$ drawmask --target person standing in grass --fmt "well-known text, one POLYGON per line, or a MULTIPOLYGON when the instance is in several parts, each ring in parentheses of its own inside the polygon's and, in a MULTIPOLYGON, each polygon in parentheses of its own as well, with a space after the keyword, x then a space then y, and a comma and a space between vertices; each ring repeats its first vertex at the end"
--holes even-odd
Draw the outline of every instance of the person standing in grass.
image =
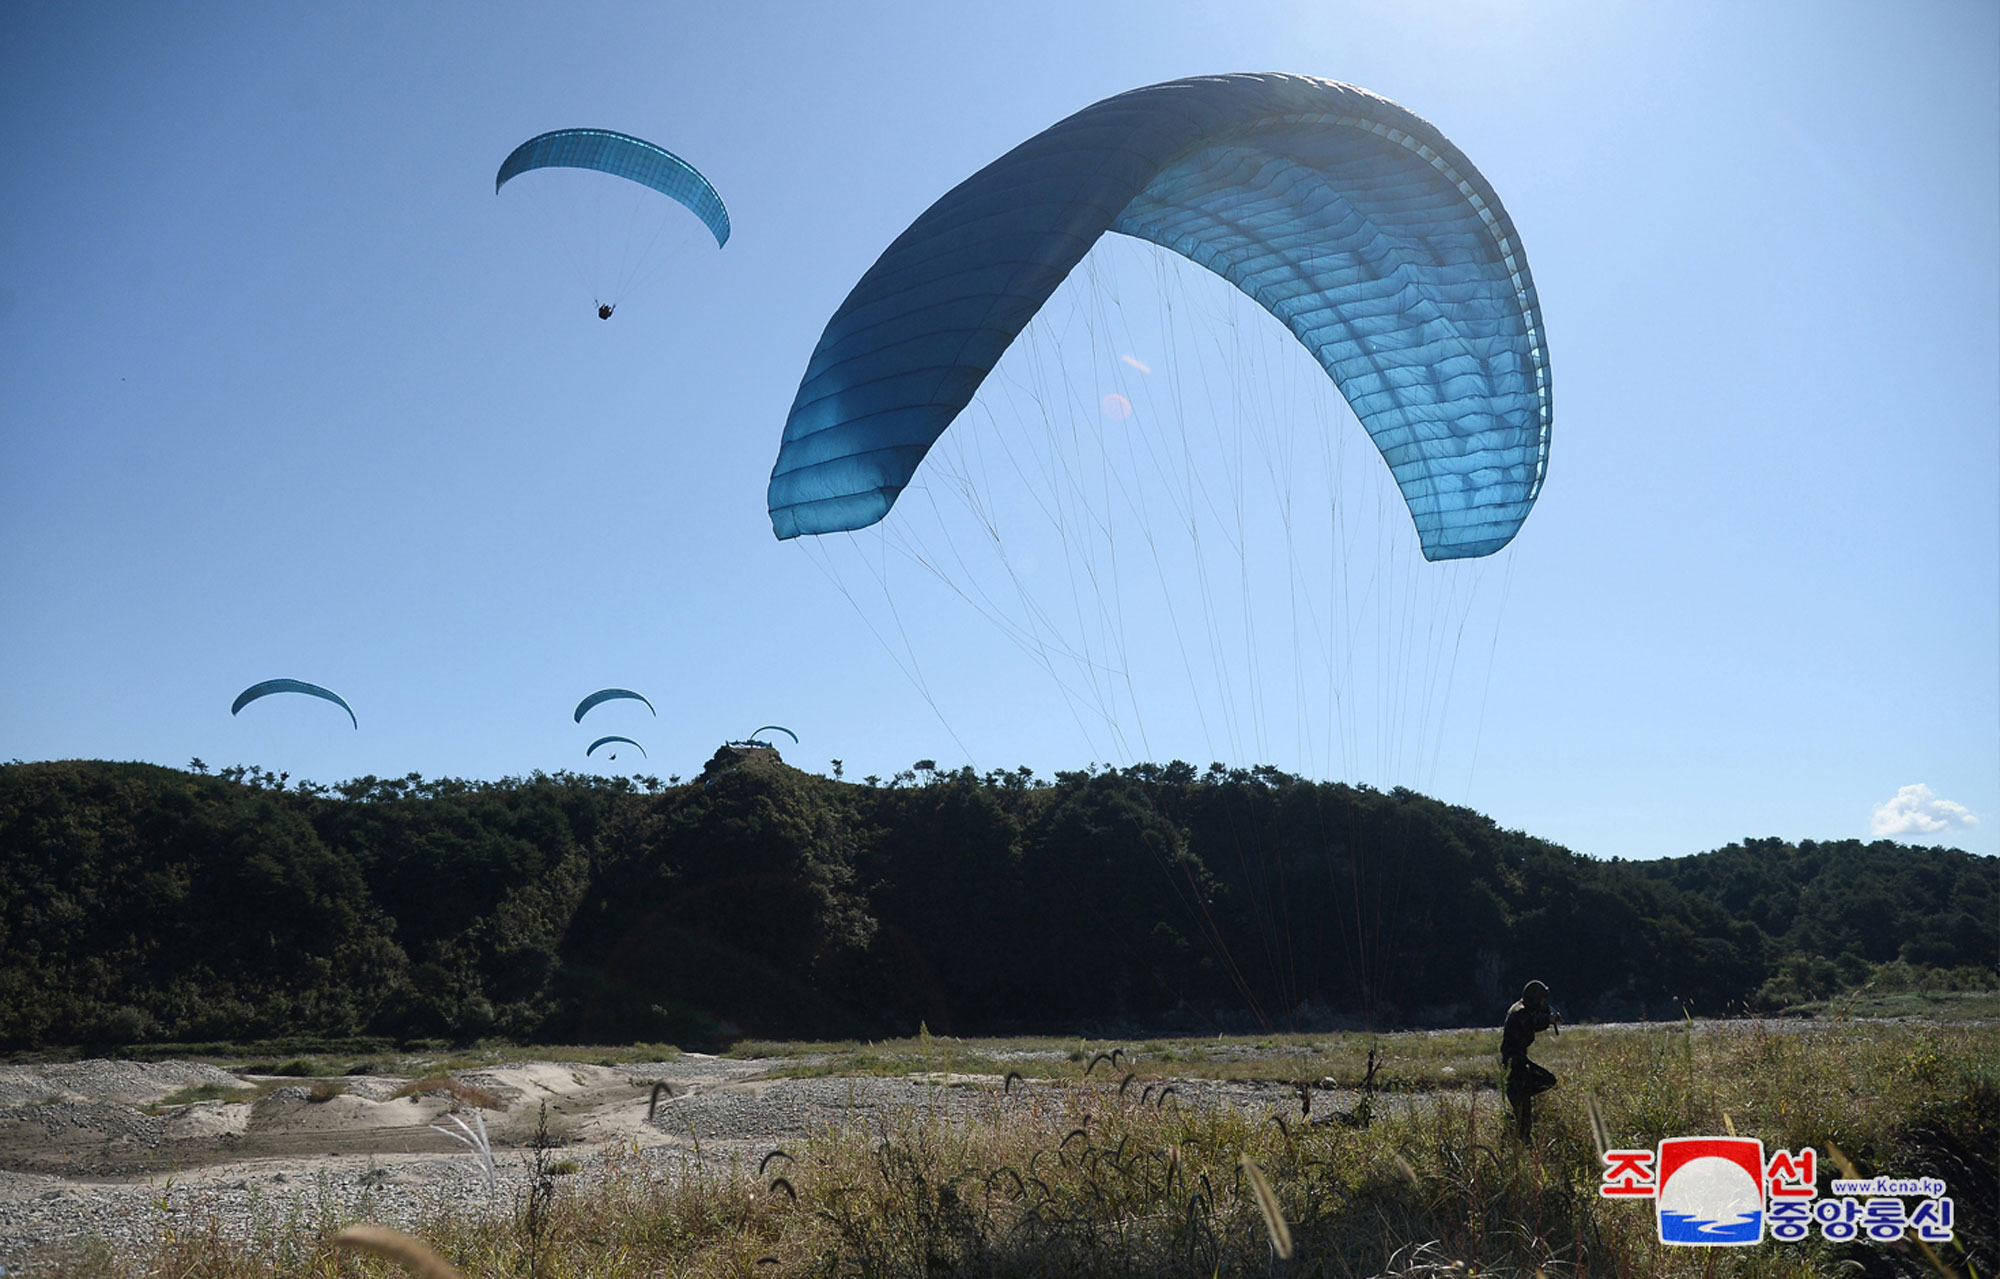
POLYGON ((1509 1009, 1504 1023, 1500 1053, 1507 1070, 1505 1096, 1515 1115, 1518 1135, 1524 1140, 1529 1137, 1532 1123, 1532 1098, 1557 1085, 1558 1079, 1551 1071, 1529 1059, 1527 1053, 1537 1033, 1548 1028, 1559 1034, 1561 1016, 1548 1009, 1548 989, 1542 981, 1527 982, 1521 997, 1509 1009))

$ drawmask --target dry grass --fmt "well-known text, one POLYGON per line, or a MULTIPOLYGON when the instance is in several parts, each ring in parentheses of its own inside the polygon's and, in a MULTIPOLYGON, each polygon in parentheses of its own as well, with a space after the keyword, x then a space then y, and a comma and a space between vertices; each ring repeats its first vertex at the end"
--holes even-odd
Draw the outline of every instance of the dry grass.
POLYGON ((1320 1083, 1329 1080, 1357 1088, 1367 1074, 1371 1051, 1379 1054, 1382 1063, 1374 1087, 1388 1092, 1422 1092, 1486 1086, 1497 1076, 1493 1032, 1468 1030, 1381 1035, 1356 1033, 1279 1036, 1224 1036, 1198 1040, 1096 1041, 1072 1039, 961 1039, 928 1036, 870 1043, 815 1043, 789 1046, 769 1041, 745 1041, 729 1055, 773 1062, 761 1077, 902 1076, 931 1072, 1020 1077, 1036 1082, 1075 1082, 1108 1074, 1115 1081, 1132 1072, 1140 1082, 1159 1078, 1320 1083))
POLYGON ((402 1085, 391 1094, 392 1098, 419 1096, 442 1092, 450 1096, 462 1105, 485 1110, 504 1111, 507 1104, 495 1094, 447 1074, 433 1074, 402 1085))

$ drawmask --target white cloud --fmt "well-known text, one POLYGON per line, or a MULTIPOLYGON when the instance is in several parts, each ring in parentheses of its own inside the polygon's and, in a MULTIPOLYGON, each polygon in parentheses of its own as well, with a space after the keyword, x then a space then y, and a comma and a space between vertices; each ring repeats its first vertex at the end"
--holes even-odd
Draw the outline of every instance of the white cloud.
POLYGON ((1876 837, 1894 837, 1915 834, 1933 834, 1950 829, 1971 827, 1978 823, 1978 817, 1961 804, 1936 796, 1927 784, 1918 783, 1901 787, 1895 796, 1874 808, 1871 822, 1872 831, 1876 837))

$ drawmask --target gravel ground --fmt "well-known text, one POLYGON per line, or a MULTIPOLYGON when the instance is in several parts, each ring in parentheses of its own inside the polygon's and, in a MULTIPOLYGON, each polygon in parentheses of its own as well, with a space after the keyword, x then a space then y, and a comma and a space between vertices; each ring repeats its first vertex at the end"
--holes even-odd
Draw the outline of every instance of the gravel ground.
POLYGON ((26 1066, 0 1066, 0 1106, 8 1107, 54 1101, 121 1101, 136 1104, 152 1103, 181 1089, 209 1084, 240 1088, 242 1081, 235 1075, 212 1065, 184 1062, 142 1063, 107 1060, 85 1061, 26 1066))
MULTIPOLYGON (((151 1116, 139 1107, 203 1082, 241 1088, 246 1081, 209 1065, 96 1061, 0 1069, 0 1264, 16 1275, 44 1268, 50 1252, 94 1238, 126 1255, 169 1231, 211 1223, 245 1241, 289 1235, 294 1223, 331 1225, 358 1218, 406 1227, 441 1210, 511 1212, 530 1186, 526 1145, 541 1100, 549 1102, 550 1128, 583 1170, 561 1183, 572 1190, 607 1172, 606 1154, 626 1170, 634 1158, 665 1176, 693 1161, 749 1169, 770 1150, 834 1128, 878 1135, 907 1114, 956 1123, 990 1122, 1004 1109, 1039 1109, 1058 1122, 1075 1091, 1016 1082, 1010 1094, 991 1076, 748 1078, 777 1063, 689 1057, 621 1069, 522 1061, 457 1075, 506 1099, 508 1111, 489 1114, 497 1170, 491 1194, 475 1157, 429 1129, 451 1112, 449 1097, 394 1098, 403 1079, 356 1077, 334 1102, 313 1103, 306 1085, 286 1080, 252 1104, 201 1102, 151 1116), (646 1112, 654 1081, 670 1086, 649 1123, 646 1112), (117 1170, 152 1162, 142 1173, 117 1170)), ((1270 1086, 1181 1081, 1175 1085, 1180 1103, 1297 1113, 1288 1091, 1270 1086)))

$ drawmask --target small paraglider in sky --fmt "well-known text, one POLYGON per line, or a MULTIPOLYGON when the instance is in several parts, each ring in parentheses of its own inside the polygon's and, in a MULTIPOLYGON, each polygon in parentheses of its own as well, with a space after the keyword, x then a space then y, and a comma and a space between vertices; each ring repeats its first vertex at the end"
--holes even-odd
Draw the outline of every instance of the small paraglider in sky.
POLYGON ((679 157, 657 145, 629 135, 601 129, 564 129, 538 135, 517 147, 504 161, 496 177, 496 194, 510 179, 529 171, 546 168, 570 168, 594 170, 629 179, 671 197, 689 209, 709 228, 721 248, 730 236, 730 219, 719 195, 703 175, 679 157))
POLYGON ((298 693, 329 701, 347 712, 354 727, 358 730, 358 719, 349 705, 337 694, 322 686, 294 679, 273 679, 254 684, 238 695, 231 707, 232 716, 238 714, 247 705, 266 696, 279 693, 298 693))
POLYGON ((649 711, 658 716, 649 700, 639 693, 628 689, 618 688, 606 688, 595 692, 582 699, 574 710, 574 721, 580 724, 584 717, 591 709, 607 701, 623 699, 636 700, 646 705, 649 711))
MULTIPOLYGON (((616 735, 608 735, 598 739, 592 743, 586 752, 587 757, 594 755, 599 748, 611 743, 624 743, 640 750, 642 757, 649 758, 643 747, 636 741, 628 737, 616 735)), ((618 757, 613 753, 607 757, 614 760, 618 757)))
MULTIPOLYGON (((720 196, 702 174, 678 156, 653 143, 610 130, 584 128, 549 131, 523 143, 507 156, 496 176, 496 193, 521 174, 547 169, 590 170, 626 180, 670 198, 694 214, 711 232, 719 249, 730 237, 730 219, 720 196)), ((588 226, 598 218, 596 194, 586 179, 561 180, 530 198, 531 204, 546 196, 553 207, 545 209, 578 273, 594 289, 593 309, 600 320, 610 320, 626 291, 649 269, 646 262, 670 219, 665 214, 655 215, 647 202, 657 199, 635 191, 629 217, 614 217, 602 210, 603 225, 588 226)))

